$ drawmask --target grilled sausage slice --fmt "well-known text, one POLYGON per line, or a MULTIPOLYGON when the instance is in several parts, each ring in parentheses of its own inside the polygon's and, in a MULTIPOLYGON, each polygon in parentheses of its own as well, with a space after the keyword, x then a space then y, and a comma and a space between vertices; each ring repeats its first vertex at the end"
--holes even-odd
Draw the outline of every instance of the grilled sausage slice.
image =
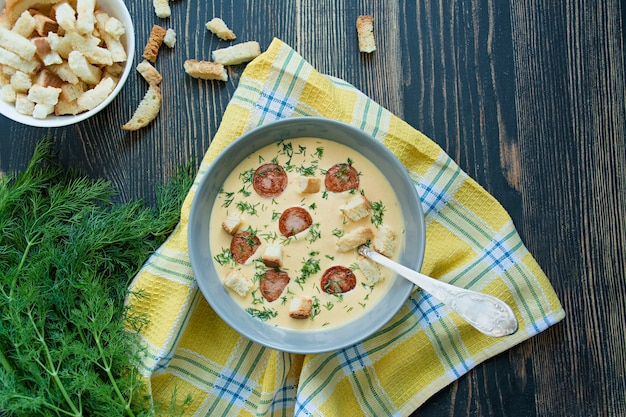
POLYGON ((325 271, 321 279, 321 287, 323 291, 329 294, 345 293, 355 288, 356 284, 356 277, 352 271, 348 268, 343 266, 332 266, 325 271))
POLYGON ((262 296, 269 302, 274 301, 279 298, 287 285, 290 281, 290 278, 287 272, 277 269, 267 269, 263 276, 261 276, 259 285, 262 296))
POLYGON ((326 172, 325 179, 325 186, 328 191, 333 192, 342 192, 359 188, 359 177, 358 172, 354 167, 347 163, 339 163, 334 165, 326 172))
POLYGON ((255 171, 252 180, 253 184, 253 187, 260 196, 268 198, 273 198, 279 196, 286 189, 288 182, 288 177, 283 167, 277 164, 270 163, 259 166, 255 171))
POLYGON ((312 218, 308 211, 301 207, 290 207, 283 211, 279 219, 279 227, 280 233, 286 237, 290 237, 307 229, 312 225, 312 218))
POLYGON ((247 231, 239 231, 231 238, 230 250, 235 261, 240 264, 245 264, 248 259, 254 254, 261 244, 260 238, 247 231))

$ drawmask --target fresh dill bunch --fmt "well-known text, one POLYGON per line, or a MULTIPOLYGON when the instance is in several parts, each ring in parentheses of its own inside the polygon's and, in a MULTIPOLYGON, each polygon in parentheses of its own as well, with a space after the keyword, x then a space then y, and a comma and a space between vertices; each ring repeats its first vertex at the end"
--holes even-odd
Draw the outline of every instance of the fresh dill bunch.
POLYGON ((128 285, 145 261, 165 240, 177 224, 183 200, 194 179, 190 166, 180 170, 172 182, 158 188, 156 207, 148 207, 137 201, 119 205, 112 202, 114 191, 110 182, 85 178, 58 168, 50 152, 51 138, 45 138, 37 145, 32 158, 25 171, 12 177, 0 176, 0 416, 140 416, 157 414, 159 405, 164 415, 176 415, 186 403, 178 404, 174 397, 171 404, 151 404, 142 379, 134 370, 142 351, 136 335, 129 328, 139 331, 145 320, 128 309, 125 303, 126 297, 143 295, 129 294, 128 285))

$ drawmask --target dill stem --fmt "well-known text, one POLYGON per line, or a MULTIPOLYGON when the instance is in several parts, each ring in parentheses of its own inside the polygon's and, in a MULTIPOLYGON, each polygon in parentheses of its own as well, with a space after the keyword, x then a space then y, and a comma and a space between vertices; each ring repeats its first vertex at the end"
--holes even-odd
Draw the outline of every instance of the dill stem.
POLYGON ((0 361, 5 369, 6 369, 8 373, 13 374, 14 372, 13 368, 4 354, 4 353, 1 349, 0 352, 0 361))
POLYGON ((37 336, 37 340, 41 343, 44 349, 47 365, 48 363, 48 368, 44 367, 45 371, 51 376, 72 411, 74 416, 78 417, 82 417, 82 411, 78 409, 70 397, 58 375, 58 370, 54 366, 50 351, 43 336, 35 323, 32 315, 32 311, 29 310, 27 314, 37 336))
MULTIPOLYGON (((43 402, 43 406, 44 406, 62 414, 73 416, 73 414, 52 404, 47 402, 43 402)), ((32 398, 23 395, 15 394, 10 396, 12 397, 10 398, 16 398, 21 399, 32 400, 32 398)))
POLYGON ((19 264, 14 274, 14 276, 11 282, 11 285, 9 289, 9 299, 10 301, 13 297, 14 290, 16 286, 19 274, 25 263, 29 252, 31 248, 34 244, 34 241, 27 239, 27 245, 22 256, 19 264))
POLYGON ((134 413, 130 407, 130 402, 127 403, 126 400, 121 392, 117 383, 111 371, 111 363, 107 362, 103 349, 100 338, 100 334, 97 332, 93 332, 93 336, 95 341, 101 358, 103 363, 102 368, 107 375, 114 389, 122 404, 123 404, 127 414, 131 417, 135 417, 134 413))

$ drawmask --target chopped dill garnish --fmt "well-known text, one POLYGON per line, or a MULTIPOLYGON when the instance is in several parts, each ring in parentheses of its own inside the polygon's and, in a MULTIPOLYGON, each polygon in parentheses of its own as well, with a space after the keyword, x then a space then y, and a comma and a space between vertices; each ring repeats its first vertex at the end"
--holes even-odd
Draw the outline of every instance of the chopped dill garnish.
POLYGON ((237 209, 242 213, 246 213, 252 216, 254 216, 258 214, 258 212, 257 207, 258 207, 260 203, 255 204, 251 204, 247 202, 243 201, 238 201, 236 204, 237 209))
POLYGON ((224 201, 222 205, 222 207, 229 207, 232 203, 234 199, 234 192, 226 192, 222 187, 218 193, 218 195, 223 195, 224 201))
POLYGON ((266 321, 276 317, 278 313, 277 312, 276 310, 272 309, 268 309, 268 308, 264 306, 263 309, 248 308, 247 307, 245 311, 253 317, 260 319, 262 321, 266 321))
POLYGON ((320 306, 320 301, 318 297, 314 296, 312 298, 312 303, 310 319, 313 320, 316 316, 320 314, 321 311, 320 306))
MULTIPOLYGON (((294 280, 299 284, 302 289, 302 286, 310 276, 320 271, 320 260, 311 257, 304 260, 303 261, 302 267, 300 271, 300 276, 294 280)), ((318 252, 312 252, 309 256, 315 256, 318 252)))
POLYGON ((250 186, 252 183, 252 178, 253 180, 255 170, 253 169, 247 169, 249 170, 244 171, 239 174, 239 179, 241 180, 244 185, 246 185, 250 186))
POLYGON ((236 265, 236 261, 235 261, 231 252, 229 248, 225 248, 223 247, 221 252, 215 255, 214 259, 218 264, 222 266, 231 265, 236 265))
POLYGON ((321 238, 320 223, 316 222, 317 223, 313 223, 309 228, 309 231, 306 240, 311 243, 315 242, 316 241, 321 238))
POLYGON ((261 296, 257 295, 257 292, 260 290, 257 288, 252 291, 251 290, 252 302, 253 305, 264 304, 264 300, 266 300, 261 296))
POLYGON ((383 221, 384 212, 386 211, 386 207, 384 205, 382 201, 374 201, 369 203, 372 210, 371 219, 371 223, 376 226, 382 225, 383 221))
POLYGON ((296 167, 296 172, 305 177, 312 177, 316 175, 316 171, 318 167, 318 166, 314 164, 312 165, 307 167, 303 166, 296 167))

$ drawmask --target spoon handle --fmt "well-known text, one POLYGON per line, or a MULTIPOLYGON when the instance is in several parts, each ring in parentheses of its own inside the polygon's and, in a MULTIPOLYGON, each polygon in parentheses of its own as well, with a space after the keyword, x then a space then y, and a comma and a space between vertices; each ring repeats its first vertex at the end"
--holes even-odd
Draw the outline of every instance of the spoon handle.
POLYGON ((454 311, 475 328, 488 336, 499 337, 515 333, 518 327, 518 323, 512 310, 505 302, 493 296, 454 286, 427 276, 397 263, 365 246, 360 246, 357 252, 397 273, 429 293, 454 311))

